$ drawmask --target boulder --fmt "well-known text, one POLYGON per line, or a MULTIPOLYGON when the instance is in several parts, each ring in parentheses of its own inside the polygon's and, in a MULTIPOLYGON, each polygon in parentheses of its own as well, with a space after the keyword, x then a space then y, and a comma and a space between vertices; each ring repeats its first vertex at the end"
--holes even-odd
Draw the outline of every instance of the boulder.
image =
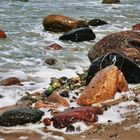
POLYGON ((132 30, 140 30, 140 23, 137 24, 133 26, 132 25, 132 30))
POLYGON ((76 19, 61 15, 48 15, 50 16, 46 16, 43 20, 43 24, 44 28, 46 31, 59 32, 66 32, 73 29, 87 26, 87 25, 86 21, 82 20, 80 20, 76 19))
POLYGON ((99 19, 92 19, 94 20, 90 20, 87 24, 91 26, 99 26, 107 24, 107 22, 99 19))
POLYGON ((80 28, 74 29, 65 33, 63 34, 65 35, 63 35, 58 39, 63 40, 69 40, 75 42, 87 41, 94 40, 95 39, 95 35, 91 29, 87 27, 82 27, 84 28, 80 28))
POLYGON ((84 105, 86 106, 91 105, 95 103, 99 103, 112 99, 114 99, 114 96, 117 91, 120 92, 124 92, 128 91, 128 85, 125 79, 125 78, 122 73, 116 66, 112 65, 111 65, 107 67, 98 72, 97 73, 91 80, 90 82, 85 88, 82 92, 80 96, 77 101, 78 104, 80 105, 84 105))
POLYGON ((113 33, 106 36, 98 42, 92 47, 91 48, 88 53, 88 56, 91 62, 97 58, 106 54, 110 52, 117 52, 122 54, 126 56, 133 61, 138 64, 140 64, 140 32, 130 31, 120 31, 122 32, 113 33))
POLYGON ((15 77, 11 77, 0 81, 0 84, 4 86, 18 85, 22 85, 20 83, 20 80, 17 78, 15 77))
POLYGON ((51 50, 59 50, 63 49, 63 47, 56 43, 55 43, 53 44, 52 44, 46 47, 46 49, 51 50))
POLYGON ((3 39, 7 37, 4 31, 2 30, 0 30, 0 39, 3 39))
POLYGON ((36 123, 36 122, 41 120, 41 119, 44 114, 44 112, 39 110, 27 108, 18 108, 20 109, 16 109, 8 111, 4 113, 0 116, 0 126, 6 126, 6 127, 19 125, 23 125, 27 123, 36 123))
POLYGON ((73 108, 63 111, 65 112, 57 113, 57 114, 53 116, 52 120, 53 122, 53 126, 56 128, 60 128, 58 129, 63 128, 69 126, 74 123, 77 122, 81 121, 93 123, 97 121, 98 117, 97 115, 102 115, 103 112, 102 112, 101 108, 97 107, 79 107, 77 108, 73 108))
POLYGON ((123 55, 113 52, 115 53, 107 53, 107 54, 100 57, 94 60, 88 70, 87 78, 86 79, 86 83, 88 84, 98 71, 99 71, 108 66, 113 64, 118 67, 118 68, 123 74, 127 82, 131 84, 135 84, 140 82, 140 69, 138 65, 133 62, 123 55))
POLYGON ((120 0, 103 0, 102 3, 107 4, 111 4, 120 3, 120 0))
POLYGON ((57 60, 53 58, 47 58, 46 60, 45 58, 45 63, 49 65, 53 65, 56 64, 57 60))

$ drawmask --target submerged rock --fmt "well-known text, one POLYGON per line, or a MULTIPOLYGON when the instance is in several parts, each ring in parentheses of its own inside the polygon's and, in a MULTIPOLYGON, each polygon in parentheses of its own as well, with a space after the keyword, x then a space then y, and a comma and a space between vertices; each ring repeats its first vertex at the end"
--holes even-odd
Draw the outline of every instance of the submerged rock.
POLYGON ((93 76, 94 77, 97 72, 108 66, 113 64, 118 67, 118 68, 123 74, 125 78, 128 83, 133 84, 133 83, 135 84, 140 82, 140 69, 138 65, 133 62, 123 55, 113 52, 115 53, 109 53, 105 55, 94 60, 89 68, 87 77, 86 81, 87 85, 91 80, 93 76))
POLYGON ((66 32, 73 29, 82 27, 86 27, 87 25, 86 21, 82 20, 80 20, 76 19, 61 15, 48 15, 50 16, 46 16, 43 20, 43 24, 44 28, 46 31, 59 32, 66 32))
POLYGON ((66 33, 63 34, 65 35, 63 35, 58 39, 63 40, 68 40, 76 42, 87 41, 94 40, 95 39, 95 35, 91 29, 87 27, 82 27, 84 28, 80 28, 74 29, 66 33))
POLYGON ((20 85, 20 80, 18 78, 14 77, 11 77, 0 81, 0 84, 4 86, 18 85, 20 85))
POLYGON ((0 30, 0 39, 2 39, 3 37, 3 39, 7 37, 4 31, 2 30, 0 30))
POLYGON ((51 50, 60 50, 64 48, 58 44, 54 43, 55 44, 52 44, 46 47, 46 49, 51 50))
POLYGON ((57 60, 53 58, 47 58, 46 60, 45 58, 45 63, 49 65, 53 65, 56 64, 57 60))
POLYGON ((120 0, 103 0, 102 3, 107 4, 111 4, 120 3, 120 0))
POLYGON ((140 32, 132 31, 120 31, 122 32, 113 33, 108 35, 102 39, 93 46, 88 53, 88 56, 91 62, 97 58, 102 56, 110 52, 117 52, 122 54, 126 56, 133 61, 138 64, 140 64, 140 32))
POLYGON ((101 109, 102 108, 96 107, 80 107, 76 108, 72 109, 73 108, 63 111, 65 112, 57 113, 57 114, 53 116, 52 120, 53 122, 53 126, 56 128, 60 128, 58 129, 63 128, 69 126, 74 123, 80 121, 89 122, 93 123, 97 121, 98 118, 97 115, 101 115, 103 113, 101 109))
POLYGON ((133 30, 140 30, 140 23, 137 24, 133 26, 132 27, 133 30))
POLYGON ((0 93, 0 98, 4 98, 3 97, 0 93))
POLYGON ((122 73, 116 66, 112 65, 111 65, 107 67, 98 72, 97 73, 92 79, 88 85, 85 88, 82 92, 77 102, 80 105, 92 105, 94 103, 100 103, 110 99, 113 99, 116 92, 124 92, 128 91, 128 85, 125 79, 125 78, 122 73))
POLYGON ((6 126, 6 127, 19 125, 23 125, 27 123, 36 123, 36 122, 41 120, 41 119, 44 114, 44 112, 39 110, 27 108, 18 108, 20 109, 11 110, 4 113, 0 116, 0 126, 6 126))
POLYGON ((90 20, 87 24, 91 26, 99 26, 107 24, 107 22, 99 19, 92 19, 94 20, 90 20))

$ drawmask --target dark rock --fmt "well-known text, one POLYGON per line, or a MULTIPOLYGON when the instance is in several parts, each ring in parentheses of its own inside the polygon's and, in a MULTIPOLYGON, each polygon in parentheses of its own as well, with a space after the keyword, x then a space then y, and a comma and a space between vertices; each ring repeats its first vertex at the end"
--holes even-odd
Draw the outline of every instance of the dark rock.
POLYGON ((44 114, 44 112, 39 110, 27 108, 18 108, 20 109, 11 110, 4 113, 0 116, 0 126, 6 126, 6 127, 19 125, 23 125, 27 123, 36 123, 36 122, 41 120, 41 119, 44 114))
POLYGON ((45 97, 48 97, 52 94, 53 90, 47 89, 43 92, 43 93, 45 97))
POLYGON ((113 52, 115 53, 109 53, 105 55, 94 60, 89 68, 87 77, 86 81, 87 85, 91 80, 93 76, 94 77, 97 72, 106 67, 113 64, 118 67, 119 71, 120 69, 122 73, 123 73, 125 78, 128 83, 135 83, 135 84, 140 82, 140 69, 137 64, 136 64, 127 58, 123 55, 113 52))
POLYGON ((87 25, 86 21, 82 20, 79 20, 72 18, 61 15, 48 15, 50 16, 46 16, 43 20, 43 24, 44 28, 46 31, 61 32, 66 32, 73 29, 83 27, 87 27, 87 25))
POLYGON ((18 85, 22 85, 20 83, 20 80, 17 78, 15 77, 11 77, 0 81, 0 84, 4 86, 18 85))
POLYGON ((110 52, 117 52, 126 56, 133 61, 138 64, 140 64, 140 32, 130 31, 120 31, 122 32, 113 33, 108 35, 95 44, 89 51, 88 54, 88 56, 91 62, 97 58, 102 56, 110 52))
POLYGON ((140 23, 137 24, 133 26, 132 25, 132 30, 140 30, 140 23))
POLYGON ((0 30, 0 39, 3 39, 7 37, 4 31, 2 30, 0 30))
POLYGON ((65 35, 63 35, 58 39, 63 40, 68 40, 76 42, 87 41, 94 40, 95 39, 95 35, 91 29, 87 27, 82 27, 84 28, 80 28, 74 29, 66 33, 63 34, 65 35))
POLYGON ((99 19, 92 19, 94 20, 90 20, 87 24, 91 26, 99 26, 107 24, 107 22, 99 19))
POLYGON ((66 132, 74 132, 75 131, 75 127, 73 125, 69 125, 68 127, 67 125, 66 132))
POLYGON ((102 112, 101 108, 97 107, 79 107, 77 108, 65 110, 64 112, 59 113, 53 116, 55 117, 52 118, 53 124, 53 126, 56 128, 63 128, 68 126, 76 122, 81 121, 88 122, 92 122, 92 123, 96 122, 98 117, 97 116, 97 115, 101 115, 102 113, 102 112))
POLYGON ((64 97, 69 98, 69 91, 67 90, 62 91, 60 94, 63 98, 64 97))
POLYGON ((45 125, 46 126, 50 126, 51 124, 51 119, 49 118, 45 118, 43 121, 43 122, 45 125))
POLYGON ((60 50, 64 48, 58 44, 54 43, 55 44, 52 44, 46 47, 46 49, 53 50, 60 50))
POLYGON ((102 3, 107 4, 111 4, 120 3, 120 0, 103 0, 102 3))
POLYGON ((46 60, 45 58, 45 63, 49 65, 53 65, 58 61, 56 59, 52 58, 47 58, 46 60))
POLYGON ((0 93, 0 98, 4 98, 3 97, 0 93))

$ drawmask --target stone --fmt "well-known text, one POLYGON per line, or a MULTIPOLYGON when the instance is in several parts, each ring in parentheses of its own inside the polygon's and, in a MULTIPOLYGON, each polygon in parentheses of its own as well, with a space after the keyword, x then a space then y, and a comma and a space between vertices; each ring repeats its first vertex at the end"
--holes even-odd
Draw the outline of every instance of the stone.
POLYGON ((48 102, 56 103, 64 106, 68 107, 69 105, 68 101, 57 93, 58 92, 53 92, 47 99, 48 102))
POLYGON ((80 105, 88 106, 96 103, 100 103, 111 99, 114 99, 114 96, 117 91, 120 92, 124 92, 128 91, 128 85, 125 79, 125 78, 120 70, 114 65, 111 65, 107 67, 98 72, 97 73, 92 79, 90 82, 81 93, 80 97, 77 99, 77 103, 80 105))
POLYGON ((45 125, 46 126, 50 126, 51 124, 51 119, 49 118, 45 118, 43 121, 43 122, 45 125))
POLYGON ((87 27, 82 27, 84 28, 80 28, 74 29, 63 34, 59 39, 62 40, 67 40, 75 42, 87 41, 94 40, 95 39, 95 35, 91 29, 87 27))
POLYGON ((140 69, 138 65, 133 62, 123 55, 113 52, 115 53, 107 53, 107 54, 100 57, 94 60, 88 70, 87 78, 86 79, 86 83, 88 84, 98 71, 99 71, 108 66, 113 64, 118 67, 118 68, 123 74, 126 80, 129 84, 136 84, 140 82, 140 69))
POLYGON ((80 20, 76 19, 61 15, 48 15, 50 16, 46 16, 43 20, 43 26, 46 31, 59 32, 66 32, 73 29, 87 26, 87 22, 83 20, 80 20))
POLYGON ((53 58, 47 58, 46 60, 45 58, 45 63, 49 65, 53 65, 56 64, 57 60, 53 58))
POLYGON ((87 24, 91 26, 96 26, 94 27, 98 26, 101 26, 107 24, 107 22, 100 19, 92 19, 94 20, 90 20, 87 24))
POLYGON ((133 30, 129 31, 123 31, 109 34, 99 41, 92 47, 91 48, 88 53, 88 56, 91 62, 97 58, 102 56, 110 52, 117 52, 124 55, 134 62, 140 65, 140 32, 132 31, 133 30))
POLYGON ((35 123, 41 120, 41 119, 44 114, 44 112, 39 110, 28 108, 18 108, 20 109, 16 109, 8 111, 4 113, 0 116, 0 126, 5 126, 7 127, 19 125, 23 125, 27 123, 35 123))
POLYGON ((0 39, 3 39, 7 38, 7 37, 4 31, 0 29, 0 39))
POLYGON ((62 50, 63 48, 63 47, 56 43, 55 43, 53 44, 52 44, 46 47, 46 49, 51 50, 62 50))
POLYGON ((20 83, 20 80, 17 78, 15 77, 11 77, 0 81, 0 84, 4 86, 18 85, 22 85, 20 83))
POLYGON ((132 25, 132 30, 140 30, 140 23, 137 24, 133 26, 132 25))
POLYGON ((98 120, 98 116, 96 115, 102 115, 102 113, 103 113, 101 108, 97 107, 78 107, 76 108, 72 108, 68 109, 63 112, 58 113, 52 117, 53 125, 56 128, 60 128, 58 129, 62 128, 67 127, 76 122, 82 121, 87 122, 93 123, 97 121, 98 120))
POLYGON ((3 97, 0 93, 0 98, 4 98, 3 97))
POLYGON ((120 3, 120 0, 103 0, 102 3, 107 4, 111 4, 120 3))

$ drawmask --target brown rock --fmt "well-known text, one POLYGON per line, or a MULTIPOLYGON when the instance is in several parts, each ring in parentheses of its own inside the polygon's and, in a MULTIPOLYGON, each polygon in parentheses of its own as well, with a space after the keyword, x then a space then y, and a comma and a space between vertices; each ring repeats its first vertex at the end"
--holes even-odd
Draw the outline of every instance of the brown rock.
POLYGON ((55 44, 52 44, 46 47, 46 49, 51 50, 60 50, 64 48, 58 44, 54 43, 55 44))
POLYGON ((45 63, 49 65, 52 65, 56 63, 58 61, 56 59, 52 58, 47 58, 46 60, 45 58, 45 63))
POLYGON ((0 30, 0 38, 6 38, 7 37, 4 31, 0 30))
POLYGON ((50 16, 46 16, 43 21, 43 25, 46 31, 59 32, 66 32, 73 29, 81 27, 83 27, 87 26, 87 25, 86 21, 83 20, 79 20, 72 18, 61 15, 48 15, 50 16))
POLYGON ((137 24, 133 26, 132 25, 132 30, 140 30, 140 23, 137 24))
POLYGON ((20 85, 20 80, 18 78, 14 77, 10 77, 10 78, 5 79, 1 81, 0 82, 1 85, 6 86, 16 85, 20 85))
POLYGON ((58 94, 56 93, 58 92, 53 92, 47 99, 47 101, 54 103, 55 103, 68 107, 69 105, 69 104, 66 99, 61 96, 58 94))
POLYGON ((116 66, 112 65, 111 65, 107 67, 98 72, 97 73, 92 79, 91 81, 83 91, 81 94, 81 95, 77 101, 78 104, 83 105, 92 105, 94 103, 98 103, 103 102, 110 99, 113 99, 115 94, 118 90, 120 92, 124 92, 128 91, 128 85, 122 73, 116 66))
POLYGON ((120 31, 122 32, 113 33, 108 35, 102 39, 93 46, 88 53, 88 56, 91 62, 97 58, 106 54, 110 52, 117 52, 124 55, 130 59, 134 62, 138 64, 140 64, 140 32, 130 31, 120 31))
POLYGON ((111 4, 120 3, 120 0, 103 0, 102 3, 107 4, 111 4))

